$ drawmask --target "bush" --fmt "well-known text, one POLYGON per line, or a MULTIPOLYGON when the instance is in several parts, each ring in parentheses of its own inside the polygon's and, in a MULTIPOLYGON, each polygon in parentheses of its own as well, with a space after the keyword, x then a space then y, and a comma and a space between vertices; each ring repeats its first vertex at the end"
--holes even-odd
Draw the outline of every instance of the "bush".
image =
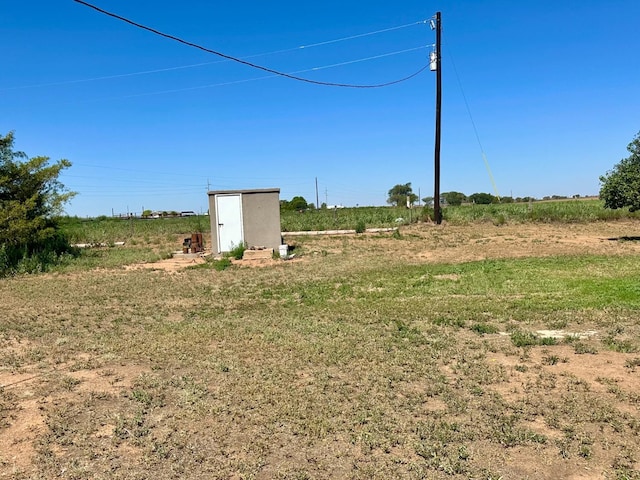
POLYGON ((241 260, 246 249, 247 248, 245 243, 242 243, 237 246, 234 246, 230 252, 228 252, 228 256, 238 260, 241 260))

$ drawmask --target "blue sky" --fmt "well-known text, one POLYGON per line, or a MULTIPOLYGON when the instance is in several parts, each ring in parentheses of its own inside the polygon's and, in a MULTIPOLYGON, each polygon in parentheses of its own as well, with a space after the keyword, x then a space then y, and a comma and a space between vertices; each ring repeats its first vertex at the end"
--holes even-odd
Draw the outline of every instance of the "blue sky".
MULTIPOLYGON (((0 18, 0 51, 5 64, 0 79, 0 134, 15 130, 16 148, 28 154, 70 159, 73 165, 60 179, 79 195, 65 209, 70 215, 89 216, 151 209, 207 211, 207 190, 281 187, 281 199, 301 195, 309 201, 316 201, 315 177, 319 187, 319 202, 348 205, 384 205, 388 191, 394 184, 412 182, 415 193, 433 195, 435 74, 428 70, 406 82, 379 89, 353 89, 317 86, 282 78, 265 78, 268 74, 165 39, 100 14, 72 0, 8 2, 0 18)), ((494 192, 472 124, 474 124, 501 196, 591 195, 599 193, 598 177, 627 155, 626 146, 640 129, 640 37, 637 33, 640 4, 637 0, 584 1, 401 1, 248 2, 93 0, 95 5, 172 35, 238 57, 272 68, 322 81, 373 85, 405 77, 425 65, 436 34, 422 22, 441 10, 443 23, 442 191, 494 192)))

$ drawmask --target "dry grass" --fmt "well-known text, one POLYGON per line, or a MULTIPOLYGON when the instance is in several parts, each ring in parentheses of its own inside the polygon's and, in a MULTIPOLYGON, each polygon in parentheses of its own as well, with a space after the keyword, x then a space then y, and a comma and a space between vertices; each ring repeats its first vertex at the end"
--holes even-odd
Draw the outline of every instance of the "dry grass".
POLYGON ((113 268, 19 277, 0 281, 3 310, 0 330, 0 478, 129 478, 355 478, 638 478, 640 384, 639 243, 612 239, 633 235, 636 223, 598 223, 566 226, 417 226, 402 230, 400 238, 383 235, 296 239, 295 260, 252 269, 238 264, 221 272, 206 268, 178 270, 113 268), (553 342, 544 342, 535 332, 546 328, 575 334, 553 342))

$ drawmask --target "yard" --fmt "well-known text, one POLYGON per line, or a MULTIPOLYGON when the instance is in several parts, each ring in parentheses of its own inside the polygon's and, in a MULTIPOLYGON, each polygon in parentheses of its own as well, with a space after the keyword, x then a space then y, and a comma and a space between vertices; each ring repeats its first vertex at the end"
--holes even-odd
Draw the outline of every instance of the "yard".
POLYGON ((486 221, 458 224, 401 226, 400 233, 291 237, 294 260, 234 265, 219 272, 207 263, 165 268, 167 246, 179 246, 183 235, 173 232, 133 234, 125 246, 93 250, 72 269, 0 280, 0 479, 167 479, 171 478, 270 479, 388 478, 481 479, 640 479, 640 241, 640 222, 627 219, 573 223, 518 223, 486 221))

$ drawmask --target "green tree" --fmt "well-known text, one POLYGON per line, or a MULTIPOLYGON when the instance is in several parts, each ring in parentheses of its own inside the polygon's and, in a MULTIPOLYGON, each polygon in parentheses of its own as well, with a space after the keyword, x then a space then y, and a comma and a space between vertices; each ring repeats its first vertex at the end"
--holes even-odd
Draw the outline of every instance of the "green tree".
POLYGON ((623 159, 610 171, 600 177, 601 186, 600 193, 600 198, 604 200, 604 207, 614 209, 628 207, 630 211, 640 210, 640 131, 626 148, 630 153, 629 157, 623 159))
POLYGON ((441 194, 441 198, 443 199, 446 204, 453 206, 458 206, 467 200, 466 195, 460 192, 451 191, 453 192, 446 192, 441 194))
POLYGON ((411 205, 418 199, 417 195, 412 192, 411 182, 404 184, 398 184, 391 188, 388 192, 388 196, 387 203, 398 206, 402 206, 406 205, 407 197, 409 197, 409 201, 411 205))
POLYGON ((290 201, 286 200, 280 200, 280 206, 282 210, 292 210, 299 211, 308 210, 309 206, 305 198, 301 196, 294 196, 290 201))
MULTIPOLYGON (((58 253, 68 248, 68 244, 61 236, 54 217, 62 213, 63 205, 75 194, 66 190, 64 186, 58 179, 60 172, 72 164, 67 160, 61 160, 49 165, 49 157, 40 156, 29 159, 25 153, 13 150, 14 144, 14 133, 10 132, 5 136, 0 135, 0 273, 10 271, 16 267, 20 260, 44 254, 58 253)), ((36 261, 36 268, 42 269, 42 262, 36 261)))
POLYGON ((468 197, 468 200, 476 204, 489 204, 498 202, 497 197, 496 197, 488 193, 474 193, 468 197))

